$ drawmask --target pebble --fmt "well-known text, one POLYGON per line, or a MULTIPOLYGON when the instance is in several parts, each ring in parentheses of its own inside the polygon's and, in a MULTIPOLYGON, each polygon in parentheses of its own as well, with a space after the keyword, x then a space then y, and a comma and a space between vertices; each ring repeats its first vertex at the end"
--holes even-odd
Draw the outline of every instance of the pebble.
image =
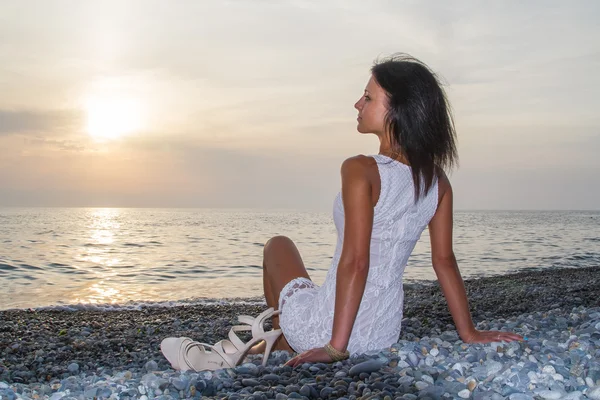
POLYGON ((373 360, 368 360, 353 366, 349 371, 349 374, 351 377, 359 375, 362 373, 369 373, 377 371, 383 366, 383 362, 377 359, 371 359, 373 360))
POLYGON ((542 390, 537 392, 538 395, 544 399, 549 400, 557 400, 564 396, 563 395, 562 393, 558 391, 546 390, 542 390))
MULTIPOLYGON (((23 342, 9 341, 0 358, 4 364, 0 365, 0 398, 11 400, 19 398, 58 400, 70 398, 141 399, 225 398, 237 399, 338 398, 347 400, 370 399, 439 399, 444 397, 483 400, 531 400, 535 399, 600 400, 600 361, 600 333, 591 329, 600 323, 600 307, 578 307, 568 309, 557 307, 544 313, 534 312, 496 321, 481 316, 476 319, 479 329, 511 329, 530 338, 526 343, 515 342, 498 345, 464 344, 447 325, 440 323, 421 332, 411 317, 407 323, 407 330, 393 348, 368 355, 354 355, 344 362, 305 364, 298 368, 283 367, 289 356, 284 352, 273 352, 265 368, 261 364, 262 356, 249 356, 240 367, 215 371, 187 372, 173 371, 167 361, 140 350, 140 345, 128 347, 123 343, 121 352, 129 352, 127 363, 91 361, 68 347, 72 341, 49 343, 42 349, 31 349, 23 342), (43 357, 44 363, 49 362, 60 352, 74 362, 43 367, 44 380, 29 382, 30 378, 42 378, 35 372, 15 365, 10 370, 3 366, 18 358, 11 352, 27 350, 35 357, 43 357)), ((85 340, 95 340, 103 329, 86 322, 93 334, 85 340)), ((110 341, 99 340, 100 349, 113 348, 110 341)), ((0 331, 4 336, 7 324, 0 319, 0 331)), ((226 332, 227 325, 216 325, 226 332)))
POLYGON ((80 368, 78 364, 76 363, 70 363, 67 368, 69 372, 70 372, 74 374, 78 373, 80 368))
POLYGON ((158 365, 156 361, 152 360, 149 360, 145 365, 145 367, 146 371, 150 372, 158 370, 158 365))
POLYGON ((550 365, 547 365, 543 367, 542 372, 548 374, 555 374, 556 372, 555 368, 554 367, 550 365))
POLYGON ((595 386, 597 387, 589 388, 586 394, 587 397, 593 400, 600 400, 600 386, 595 386))
POLYGON ((419 381, 415 383, 415 387, 419 390, 422 390, 428 387, 429 385, 429 384, 423 381, 419 381))

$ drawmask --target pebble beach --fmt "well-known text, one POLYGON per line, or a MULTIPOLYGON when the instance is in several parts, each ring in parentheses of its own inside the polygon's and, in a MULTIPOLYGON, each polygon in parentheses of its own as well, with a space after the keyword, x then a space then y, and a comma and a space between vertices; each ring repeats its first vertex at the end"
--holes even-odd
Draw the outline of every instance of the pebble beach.
POLYGON ((149 304, 109 309, 72 307, 8 310, 0 311, 0 399, 174 399, 193 398, 266 399, 451 399, 600 399, 600 267, 534 270, 499 276, 465 280, 473 318, 478 329, 510 330, 528 338, 523 342, 480 344, 465 344, 458 337, 439 286, 435 283, 407 284, 402 332, 397 344, 373 354, 354 355, 348 360, 331 364, 306 364, 294 369, 282 366, 292 355, 281 351, 272 353, 266 367, 261 367, 262 355, 250 356, 237 368, 195 373, 174 371, 160 353, 159 344, 167 336, 187 336, 202 342, 213 343, 224 338, 239 314, 258 315, 266 306, 260 298, 227 300, 171 306, 149 304))

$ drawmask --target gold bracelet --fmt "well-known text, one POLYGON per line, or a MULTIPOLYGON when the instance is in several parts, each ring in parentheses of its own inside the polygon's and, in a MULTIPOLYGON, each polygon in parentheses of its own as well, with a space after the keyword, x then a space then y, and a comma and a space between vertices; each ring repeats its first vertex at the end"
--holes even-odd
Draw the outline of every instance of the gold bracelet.
POLYGON ((344 352, 339 351, 333 347, 329 342, 328 344, 324 346, 324 348, 327 353, 333 361, 342 361, 348 359, 350 355, 349 351, 347 350, 344 352))

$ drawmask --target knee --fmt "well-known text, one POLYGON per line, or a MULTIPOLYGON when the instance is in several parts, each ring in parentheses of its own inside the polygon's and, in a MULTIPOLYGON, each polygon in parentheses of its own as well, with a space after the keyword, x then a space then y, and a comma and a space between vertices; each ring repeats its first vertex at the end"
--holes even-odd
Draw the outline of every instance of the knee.
POLYGON ((293 242, 289 237, 281 235, 278 235, 273 237, 266 242, 264 246, 263 254, 265 255, 277 248, 279 248, 285 246, 293 245, 293 242))

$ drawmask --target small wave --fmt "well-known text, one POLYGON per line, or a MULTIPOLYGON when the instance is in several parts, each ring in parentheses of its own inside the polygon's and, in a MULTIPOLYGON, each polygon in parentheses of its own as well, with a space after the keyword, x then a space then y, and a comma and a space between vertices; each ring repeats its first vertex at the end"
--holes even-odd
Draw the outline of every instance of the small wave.
POLYGON ((124 243, 123 246, 130 247, 145 247, 145 245, 144 244, 134 243, 126 242, 128 243, 124 243))
POLYGON ((46 230, 48 231, 44 231, 35 233, 35 235, 43 235, 48 234, 55 233, 54 230, 46 230))
POLYGON ((59 263, 52 263, 48 264, 49 267, 58 268, 69 268, 69 266, 65 264, 59 263))
MULTIPOLYGON (((16 276, 12 275, 14 276, 9 276, 5 278, 12 281, 19 281, 25 279, 23 280, 32 281, 37 280, 37 278, 33 276, 29 275, 20 275, 16 276)), ((23 285, 29 283, 23 282, 18 283, 23 285)))
POLYGON ((220 269, 225 271, 229 269, 245 269, 249 268, 256 269, 262 269, 262 267, 257 265, 232 265, 234 266, 223 267, 220 269))
POLYGON ((117 276, 121 278, 126 278, 137 277, 138 275, 139 274, 129 273, 127 274, 118 274, 117 276))
POLYGON ((27 270, 42 270, 44 269, 40 267, 27 264, 20 264, 20 267, 27 270))
POLYGON ((245 305, 256 306, 265 305, 265 299, 258 297, 253 298, 227 298, 223 299, 201 298, 188 299, 173 301, 159 301, 157 302, 145 301, 128 302, 120 304, 98 304, 84 303, 65 305, 55 305, 32 308, 20 309, 10 309, 4 311, 19 310, 48 311, 68 311, 72 312, 83 311, 101 311, 105 312, 124 311, 141 311, 145 308, 169 308, 187 306, 203 306, 226 305, 245 305))
POLYGON ((568 260, 579 261, 588 261, 592 260, 596 258, 594 254, 588 254, 577 255, 573 255, 565 258, 568 260))
POLYGON ((0 263, 0 270, 4 271, 15 270, 18 268, 14 266, 9 264, 0 263))
POLYGON ((126 269, 135 268, 135 266, 133 265, 114 265, 109 268, 112 270, 126 269))
MULTIPOLYGON (((74 275, 86 275, 89 273, 84 271, 77 269, 74 268, 64 272, 65 274, 74 275)), ((95 279, 95 277, 91 277, 88 279, 95 279)))
POLYGON ((177 279, 177 277, 170 275, 162 274, 157 275, 158 278, 166 279, 168 280, 177 279))

